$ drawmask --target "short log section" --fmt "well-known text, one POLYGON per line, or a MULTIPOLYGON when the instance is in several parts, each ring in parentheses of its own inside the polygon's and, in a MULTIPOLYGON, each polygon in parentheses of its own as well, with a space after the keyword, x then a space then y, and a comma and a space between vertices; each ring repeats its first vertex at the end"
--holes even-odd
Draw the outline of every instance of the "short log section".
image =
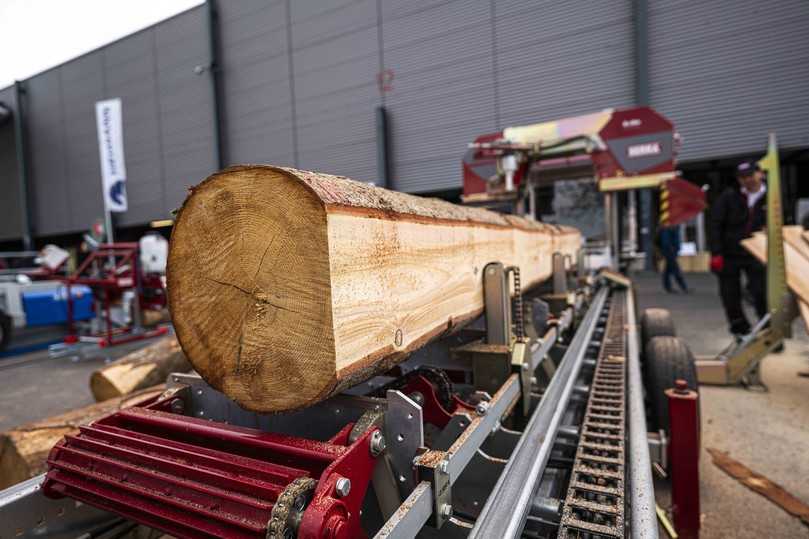
POLYGON ((552 253, 558 251, 575 259, 582 240, 576 229, 542 224, 530 220, 391 191, 336 176, 273 166, 240 166, 218 172, 193 189, 176 216, 170 247, 167 276, 171 315, 182 348, 195 369, 209 383, 249 410, 275 412, 306 407, 389 368, 429 341, 479 315, 483 309, 482 269, 494 261, 519 267, 524 290, 550 277, 552 253))
POLYGON ((191 370, 191 366, 186 359, 175 336, 170 335, 161 338, 139 350, 133 352, 100 368, 92 373, 90 380, 90 389, 97 402, 126 395, 145 388, 164 382, 171 372, 187 372, 191 370))

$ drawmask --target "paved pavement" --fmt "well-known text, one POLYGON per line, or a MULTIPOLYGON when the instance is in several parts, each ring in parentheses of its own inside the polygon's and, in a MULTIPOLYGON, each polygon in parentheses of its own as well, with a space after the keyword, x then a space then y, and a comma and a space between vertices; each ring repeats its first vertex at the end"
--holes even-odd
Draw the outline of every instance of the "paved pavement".
POLYGON ((140 347, 145 346, 151 340, 145 340, 122 345, 109 349, 90 349, 80 356, 50 358, 46 350, 0 359, 0 432, 24 423, 45 418, 88 405, 94 402, 89 386, 89 379, 92 372, 104 364, 140 347))
MULTIPOLYGON (((730 456, 777 483, 803 501, 809 504, 809 378, 797 377, 796 372, 809 370, 809 339, 800 320, 795 320, 793 339, 787 341, 785 353, 771 355, 763 361, 763 379, 770 389, 769 393, 758 393, 736 388, 701 386, 703 449, 700 463, 702 518, 701 539, 717 538, 809 537, 809 528, 761 496, 749 490, 714 466, 705 446, 731 452, 730 456)), ((640 308, 661 307, 671 310, 679 334, 696 355, 713 355, 721 351, 729 342, 724 316, 719 303, 715 278, 709 274, 686 274, 693 291, 690 295, 670 295, 663 292, 656 274, 647 273, 636 276, 640 308)))

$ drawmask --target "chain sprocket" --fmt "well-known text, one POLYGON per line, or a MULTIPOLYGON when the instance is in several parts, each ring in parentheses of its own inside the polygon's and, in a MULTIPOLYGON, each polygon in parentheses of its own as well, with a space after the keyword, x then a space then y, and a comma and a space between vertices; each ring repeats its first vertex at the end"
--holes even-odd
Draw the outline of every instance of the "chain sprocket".
POLYGON ((397 379, 381 387, 374 392, 374 395, 384 397, 387 390, 400 390, 404 388, 417 376, 421 376, 427 379, 436 390, 436 394, 440 404, 447 410, 451 410, 453 402, 452 396, 454 390, 453 385, 447 374, 443 370, 433 367, 425 366, 421 366, 397 379))
POLYGON ((313 478, 302 477, 296 479, 289 484, 279 496, 272 510, 267 529, 266 539, 290 539, 295 537, 299 519, 312 497, 317 483, 313 478))

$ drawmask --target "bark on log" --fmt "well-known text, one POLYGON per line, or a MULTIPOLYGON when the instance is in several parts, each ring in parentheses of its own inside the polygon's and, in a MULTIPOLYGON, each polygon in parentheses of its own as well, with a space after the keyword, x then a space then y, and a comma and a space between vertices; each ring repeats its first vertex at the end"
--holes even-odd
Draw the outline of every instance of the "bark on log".
POLYGON ((171 240, 167 272, 170 310, 180 344, 195 369, 210 384, 246 408, 266 413, 305 407, 391 367, 428 341, 479 315, 483 311, 482 271, 486 264, 497 261, 519 267, 524 290, 550 277, 552 252, 557 251, 575 257, 582 239, 576 229, 542 224, 530 220, 385 190, 337 176, 270 166, 243 166, 223 170, 194 187, 178 213, 171 240))
POLYGON ((75 434, 79 427, 116 411, 123 407, 132 406, 158 395, 165 389, 165 385, 159 385, 126 397, 108 400, 43 420, 23 425, 0 434, 0 490, 44 472, 46 468, 46 459, 51 448, 66 435, 75 434))
POLYGON ((175 336, 169 335, 145 347, 108 364, 93 372, 90 379, 90 389, 97 402, 126 395, 141 389, 147 388, 164 382, 171 372, 186 372, 191 370, 191 366, 186 359, 175 336))

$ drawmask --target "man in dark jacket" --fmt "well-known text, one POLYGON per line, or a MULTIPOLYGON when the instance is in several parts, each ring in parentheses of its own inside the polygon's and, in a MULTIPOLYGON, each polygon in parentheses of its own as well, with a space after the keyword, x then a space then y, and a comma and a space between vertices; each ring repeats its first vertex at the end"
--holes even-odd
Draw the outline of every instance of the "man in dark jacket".
POLYGON ((716 201, 711 210, 710 225, 711 270, 718 275, 719 291, 731 332, 736 335, 743 335, 750 332, 751 326, 742 309, 742 295, 741 274, 744 273, 747 281, 747 289, 752 297, 755 309, 759 318, 763 317, 767 310, 765 292, 766 272, 764 266, 759 262, 740 244, 741 240, 750 237, 752 233, 763 229, 766 222, 766 187, 763 181, 763 173, 754 161, 748 161, 740 164, 737 168, 738 187, 727 188, 716 201))

